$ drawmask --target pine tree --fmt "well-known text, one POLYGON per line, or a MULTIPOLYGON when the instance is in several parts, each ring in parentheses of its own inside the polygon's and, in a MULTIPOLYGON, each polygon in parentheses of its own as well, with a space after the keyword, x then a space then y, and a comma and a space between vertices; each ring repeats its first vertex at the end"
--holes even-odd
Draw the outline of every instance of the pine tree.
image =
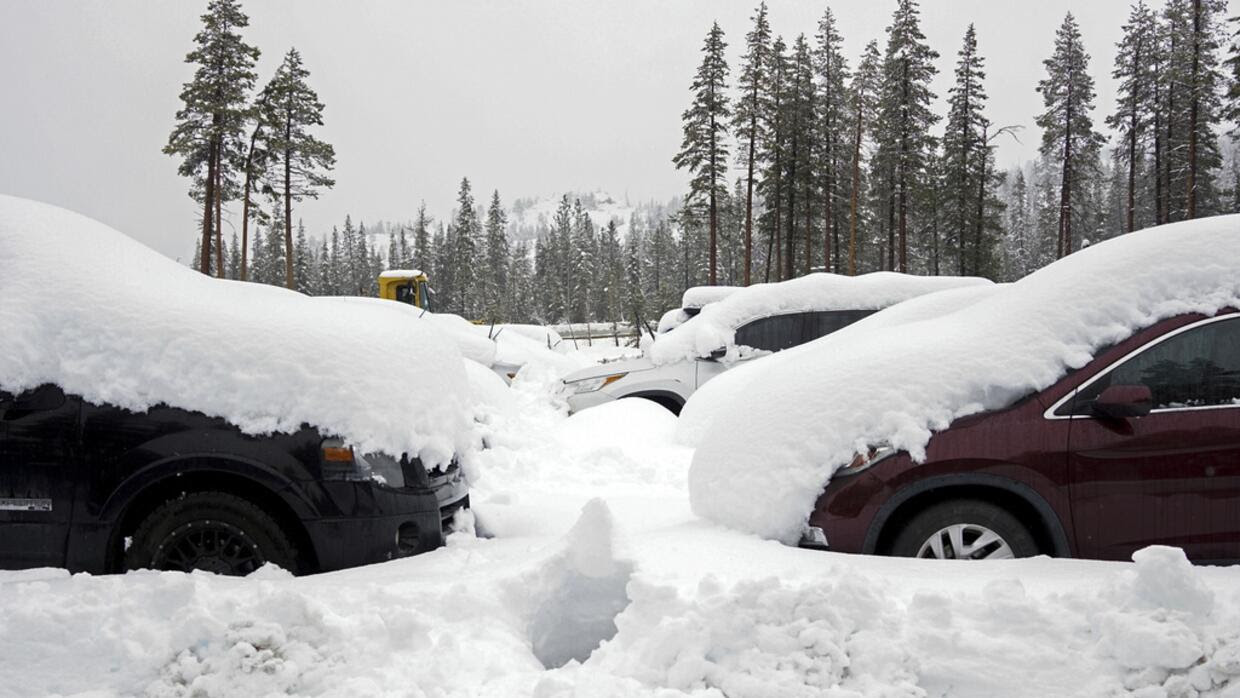
POLYGON ((478 266, 481 259, 481 249, 482 237, 471 186, 468 178, 463 178, 458 193, 458 209, 453 228, 454 241, 452 262, 455 266, 453 292, 456 299, 455 307, 463 315, 470 318, 477 317, 483 309, 478 266))
POLYGON ((724 53, 727 45, 723 39, 723 32, 716 21, 708 34, 703 46, 704 59, 691 85, 694 96, 691 107, 683 113, 684 133, 681 149, 672 160, 677 169, 689 169, 691 174, 690 188, 685 207, 704 207, 709 230, 709 283, 713 286, 716 282, 717 237, 718 225, 718 201, 721 189, 726 189, 728 152, 726 140, 726 127, 731 115, 726 83, 728 68, 724 53))
MULTIPOLYGON (((328 237, 324 236, 317 255, 318 265, 318 271, 315 289, 315 295, 335 295, 334 278, 334 260, 328 244, 328 237)), ((335 229, 332 236, 336 236, 335 229)))
POLYGON ((286 251, 285 286, 294 289, 292 214, 292 203, 307 198, 317 198, 319 189, 333 187, 335 182, 326 175, 335 165, 334 147, 312 135, 309 128, 323 125, 322 113, 323 105, 306 82, 309 72, 303 67, 300 55, 296 49, 290 49, 272 80, 268 83, 259 99, 264 106, 263 121, 269 125, 269 176, 272 188, 283 201, 284 238, 286 251))
POLYGON ((909 207, 915 188, 921 186, 926 163, 936 144, 929 130, 940 118, 929 109, 936 96, 930 91, 930 82, 937 71, 932 63, 940 55, 929 47, 920 28, 918 5, 915 0, 899 0, 891 26, 887 28, 888 41, 883 64, 883 86, 879 103, 878 156, 891 181, 885 184, 893 209, 890 214, 894 219, 888 265, 898 271, 908 270, 908 251, 909 207))
POLYGON ((986 134, 989 123, 984 113, 987 97, 983 84, 985 79, 984 60, 978 52, 975 28, 970 24, 964 37, 955 72, 955 84, 949 91, 949 111, 944 137, 944 192, 947 198, 943 213, 948 251, 956 256, 956 267, 960 275, 982 275, 981 263, 986 254, 987 241, 979 239, 985 211, 977 206, 979 188, 987 188, 987 171, 991 153, 986 134))
POLYGON ((313 278, 310 273, 311 256, 312 252, 308 244, 305 233, 304 223, 299 219, 297 227, 297 233, 293 251, 294 261, 293 259, 294 277, 296 281, 296 290, 310 295, 313 278))
POLYGON ((227 268, 227 278, 235 280, 239 278, 240 270, 240 263, 242 256, 240 245, 235 231, 232 236, 227 256, 228 261, 227 268))
POLYGON ((425 203, 421 202, 414 226, 413 258, 411 263, 405 263, 410 267, 423 270, 429 275, 432 270, 431 235, 430 230, 431 220, 427 214, 425 203))
POLYGON ((497 189, 493 193, 486 219, 485 263, 482 270, 482 281, 484 292, 484 318, 490 321, 505 320, 506 298, 508 291, 508 283, 509 249, 507 235, 507 215, 501 204, 497 189))
MULTIPOLYGON (((183 105, 176 115, 176 124, 162 152, 183 158, 178 173, 195 181, 190 195, 203 204, 199 270, 206 275, 210 273, 214 234, 218 235, 220 202, 233 198, 231 175, 240 158, 242 132, 249 112, 247 99, 256 78, 253 68, 260 52, 243 41, 238 30, 248 26, 248 20, 236 0, 210 0, 206 14, 202 15, 203 28, 195 37, 195 47, 186 57, 186 62, 197 65, 193 79, 184 85, 180 97, 183 105)), ((223 275, 222 250, 216 248, 217 271, 223 275)))
POLYGON ((783 204, 785 197, 784 171, 789 130, 787 123, 787 108, 789 61, 783 39, 778 36, 773 43, 769 57, 770 63, 767 73, 769 77, 762 99, 762 110, 759 159, 763 173, 758 186, 763 202, 763 212, 759 219, 759 225, 766 238, 764 281, 771 281, 772 264, 775 271, 775 280, 780 280, 783 273, 781 236, 783 204))
POLYGON ((1032 233, 1029 208, 1030 204, 1028 186, 1023 169, 1016 169, 1007 207, 1008 216, 1004 249, 1004 279, 1010 281, 1021 278, 1033 269, 1032 233))
POLYGON ((1219 18, 1226 12, 1227 6, 1225 0, 1192 0, 1187 41, 1188 64, 1186 92, 1188 150, 1187 154, 1186 219, 1196 219, 1200 213, 1210 214, 1217 210, 1216 195, 1212 172, 1222 165, 1215 131, 1220 119, 1221 106, 1219 94, 1223 80, 1219 68, 1218 52, 1221 44, 1219 18))
POLYGON ((811 263, 813 221, 815 144, 814 129, 816 118, 814 71, 812 56, 806 37, 802 33, 795 41, 788 71, 785 122, 789 132, 784 160, 786 167, 784 175, 787 207, 785 213, 785 278, 792 278, 797 275, 797 238, 803 241, 805 255, 802 261, 803 273, 808 273, 811 263))
POLYGON ((753 18, 754 27, 746 36, 746 50, 739 78, 739 86, 743 94, 737 102, 733 117, 733 127, 741 144, 740 153, 746 172, 743 286, 751 285, 753 253, 753 213, 755 178, 755 169, 758 157, 758 142, 760 135, 760 119, 763 111, 762 91, 768 78, 769 56, 771 49, 771 33, 765 1, 759 5, 753 18))
POLYGON ((815 58, 819 84, 818 108, 819 116, 818 141, 821 145, 817 168, 822 178, 821 182, 824 234, 824 270, 838 272, 841 267, 840 235, 844 213, 843 206, 847 190, 845 182, 849 150, 846 144, 848 137, 848 96, 845 86, 848 75, 847 63, 842 52, 842 37, 836 26, 834 15, 828 7, 819 23, 815 58))
POLYGON ((1137 174, 1145 155, 1146 131, 1150 124, 1156 105, 1152 86, 1157 77, 1151 71, 1151 57, 1158 39, 1156 18, 1142 0, 1131 7, 1128 20, 1123 29, 1123 37, 1117 45, 1118 49, 1112 76, 1118 83, 1116 112, 1106 119, 1107 125, 1116 130, 1124 145, 1118 152, 1127 169, 1127 196, 1125 210, 1124 231, 1131 232, 1136 229, 1136 214, 1137 174))
POLYGON ((1088 71, 1089 56, 1084 49, 1076 20, 1069 11, 1057 32, 1054 54, 1044 62, 1048 76, 1038 84, 1038 90, 1043 96, 1046 111, 1037 117, 1036 122, 1044 132, 1040 152, 1047 163, 1053 163, 1060 176, 1059 216, 1057 230, 1056 257, 1062 257, 1072 252, 1074 243, 1072 229, 1073 215, 1081 213, 1073 208, 1073 200, 1084 195, 1089 176, 1097 169, 1098 152, 1104 139, 1094 130, 1090 112, 1093 108, 1094 82, 1088 71))
POLYGON ((881 89, 881 59, 876 42, 872 40, 867 45, 849 88, 850 118, 852 122, 851 171, 849 217, 848 275, 856 275, 859 243, 859 230, 861 222, 864 187, 862 177, 863 146, 867 135, 865 125, 875 121, 878 107, 878 96, 881 89))

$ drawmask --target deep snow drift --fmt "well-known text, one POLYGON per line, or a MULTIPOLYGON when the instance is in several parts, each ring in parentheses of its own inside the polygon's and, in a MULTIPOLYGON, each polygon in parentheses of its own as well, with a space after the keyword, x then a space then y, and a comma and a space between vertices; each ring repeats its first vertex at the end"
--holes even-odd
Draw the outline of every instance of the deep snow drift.
POLYGON ((305 423, 346 438, 364 450, 419 454, 430 466, 471 450, 474 442, 465 375, 459 352, 430 324, 409 322, 407 309, 398 304, 308 297, 282 288, 208 278, 168 259, 107 226, 56 207, 0 195, 0 351, 0 386, 15 392, 49 381, 87 399, 141 411, 160 403, 223 417, 248 432, 293 431, 305 423))
POLYGON ((927 320, 854 331, 807 345, 802 351, 748 373, 749 388, 718 407, 696 450, 690 477, 691 501, 696 514, 758 535, 794 542, 831 473, 868 447, 886 443, 921 460, 930 437, 959 417, 1007 406, 1019 398, 1052 385, 1072 369, 1082 367, 1099 347, 1119 341, 1163 318, 1189 312, 1212 314, 1223 308, 1240 306, 1240 216, 1225 216, 1163 226, 1129 234, 1081 250, 956 311, 927 320))
MULTIPOLYGON (((825 311, 843 309, 867 310, 884 308, 910 298, 936 291, 965 286, 990 284, 989 280, 972 277, 921 277, 891 272, 876 272, 855 277, 818 273, 778 283, 759 284, 725 293, 719 299, 705 305, 699 314, 667 330, 651 345, 648 355, 656 364, 699 358, 721 348, 727 349, 730 356, 735 356, 735 330, 745 323, 764 316, 802 311, 825 311)), ((666 315, 659 325, 665 327, 666 315)))

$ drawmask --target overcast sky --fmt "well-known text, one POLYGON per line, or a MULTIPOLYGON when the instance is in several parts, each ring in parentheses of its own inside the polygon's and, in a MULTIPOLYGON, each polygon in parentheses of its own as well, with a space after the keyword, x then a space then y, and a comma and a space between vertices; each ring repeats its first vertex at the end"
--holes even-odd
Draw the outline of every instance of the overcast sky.
MULTIPOLYGON (((509 0, 444 2, 288 0, 243 0, 251 21, 244 38, 263 52, 258 68, 260 86, 290 46, 299 48, 326 111, 321 137, 337 148, 336 187, 296 211, 316 235, 351 212, 355 220, 408 220, 422 199, 438 217, 449 214, 461 176, 469 176, 481 198, 497 188, 504 199, 600 188, 632 200, 665 199, 682 192, 687 177, 669 163, 680 142, 680 120, 702 41, 713 19, 725 30, 734 74, 755 3, 708 0, 509 0)), ((192 255, 196 213, 174 159, 161 154, 192 67, 184 63, 206 1, 0 0, 0 191, 62 205, 106 222, 173 257, 192 255)), ((999 156, 1003 167, 1034 157, 1040 136, 1032 121, 1042 104, 1035 90, 1057 27, 1069 9, 1078 17, 1098 87, 1096 126, 1113 107, 1112 62, 1128 0, 922 0, 923 29, 940 56, 936 84, 940 112, 963 33, 970 21, 977 25, 980 52, 986 57, 992 123, 1025 125, 1021 143, 1004 141, 999 156)), ((883 41, 895 0, 832 2, 852 65, 870 38, 883 41)), ((769 3, 773 29, 787 38, 813 33, 826 2, 775 0, 769 3)))

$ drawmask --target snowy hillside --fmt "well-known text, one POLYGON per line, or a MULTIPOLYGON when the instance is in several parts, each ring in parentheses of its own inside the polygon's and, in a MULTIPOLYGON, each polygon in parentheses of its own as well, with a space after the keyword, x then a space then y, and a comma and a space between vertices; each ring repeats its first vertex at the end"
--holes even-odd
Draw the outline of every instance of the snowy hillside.
MULTIPOLYGON (((679 208, 679 202, 675 200, 664 203, 645 202, 639 203, 631 202, 626 196, 616 196, 604 191, 594 191, 585 193, 567 193, 570 204, 580 201, 583 208, 590 217, 597 229, 602 229, 612 221, 616 223, 621 240, 626 240, 631 218, 635 213, 640 218, 662 218, 679 208)), ((551 227, 561 200, 560 195, 516 199, 512 202, 508 230, 510 237, 517 240, 533 240, 539 230, 551 227)))

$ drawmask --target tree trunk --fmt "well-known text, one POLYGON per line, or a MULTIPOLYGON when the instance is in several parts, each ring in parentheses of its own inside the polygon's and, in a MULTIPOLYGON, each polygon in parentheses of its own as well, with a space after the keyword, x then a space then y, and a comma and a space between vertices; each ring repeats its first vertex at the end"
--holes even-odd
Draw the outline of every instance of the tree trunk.
POLYGON ((1061 187, 1059 229, 1059 238, 1057 246, 1057 255, 1059 259, 1072 252, 1071 221, 1071 203, 1072 169, 1071 164, 1072 152, 1071 147, 1073 119, 1073 83, 1074 73, 1069 70, 1066 98, 1066 115, 1064 127, 1064 146, 1061 170, 1061 187))
POLYGON ((243 198, 242 240, 241 245, 241 258, 239 270, 239 279, 245 282, 248 278, 248 224, 251 198, 252 182, 253 155, 257 138, 261 129, 261 125, 256 125, 252 135, 246 158, 243 198))
POLYGON ((1191 220, 1196 218, 1196 202, 1197 198, 1196 185, 1199 106, 1200 100, 1199 87, 1200 77, 1201 19, 1202 11, 1201 0, 1193 0, 1193 32, 1192 65, 1189 85, 1190 93, 1188 161, 1188 167, 1186 193, 1187 219, 1191 220))
POLYGON ((862 133, 862 115, 860 102, 858 101, 856 111, 856 120, 853 151, 850 203, 849 258, 848 267, 849 276, 855 276, 857 269, 857 236, 859 208, 860 164, 862 133))
POLYGON ((215 195, 216 163, 216 149, 213 144, 209 149, 208 162, 208 173, 205 181, 204 202, 202 237, 200 248, 200 273, 210 275, 213 238, 214 229, 213 222, 213 211, 215 195))
POLYGON ((284 185, 284 204, 285 214, 284 218, 286 257, 285 263, 286 279, 286 288, 295 289, 292 230, 291 223, 291 162, 292 148, 288 145, 291 141, 291 104, 289 104, 286 119, 285 148, 283 153, 284 185))
POLYGON ((905 110, 901 120, 901 137, 898 188, 898 272, 907 272, 907 159, 909 155, 908 133, 909 127, 907 110, 909 95, 908 60, 902 59, 902 97, 905 110))
POLYGON ((752 250, 752 209, 754 185, 755 149, 757 122, 758 88, 757 82, 755 79, 751 101, 751 113, 749 133, 747 172, 746 217, 745 226, 745 250, 743 282, 745 286, 751 285, 752 250))
POLYGON ((1155 103, 1153 129, 1155 138, 1154 145, 1154 174, 1155 196, 1155 224, 1160 225, 1167 222, 1166 203, 1165 198, 1166 194, 1163 179, 1163 163, 1164 138, 1161 125, 1161 97, 1158 93, 1157 83, 1155 85, 1155 103))
MULTIPOLYGON (((709 272, 708 277, 709 285, 714 286, 717 282, 717 202, 716 198, 717 188, 716 173, 717 139, 716 121, 713 113, 711 117, 710 156, 710 164, 711 170, 710 183, 711 189, 709 199, 709 272)), ((712 104, 715 102, 712 94, 712 104)))
POLYGON ((973 258, 972 263, 974 275, 981 276, 981 251, 983 235, 988 152, 986 152, 988 136, 988 128, 984 127, 980 153, 981 157, 981 169, 978 186, 975 227, 973 245, 973 258))
MULTIPOLYGON (((215 251, 217 268, 216 275, 219 278, 225 278, 226 275, 224 266, 222 232, 222 167, 217 167, 216 171, 217 181, 215 189, 215 233, 216 247, 215 251)), ((221 160, 218 156, 216 160, 221 160)))

